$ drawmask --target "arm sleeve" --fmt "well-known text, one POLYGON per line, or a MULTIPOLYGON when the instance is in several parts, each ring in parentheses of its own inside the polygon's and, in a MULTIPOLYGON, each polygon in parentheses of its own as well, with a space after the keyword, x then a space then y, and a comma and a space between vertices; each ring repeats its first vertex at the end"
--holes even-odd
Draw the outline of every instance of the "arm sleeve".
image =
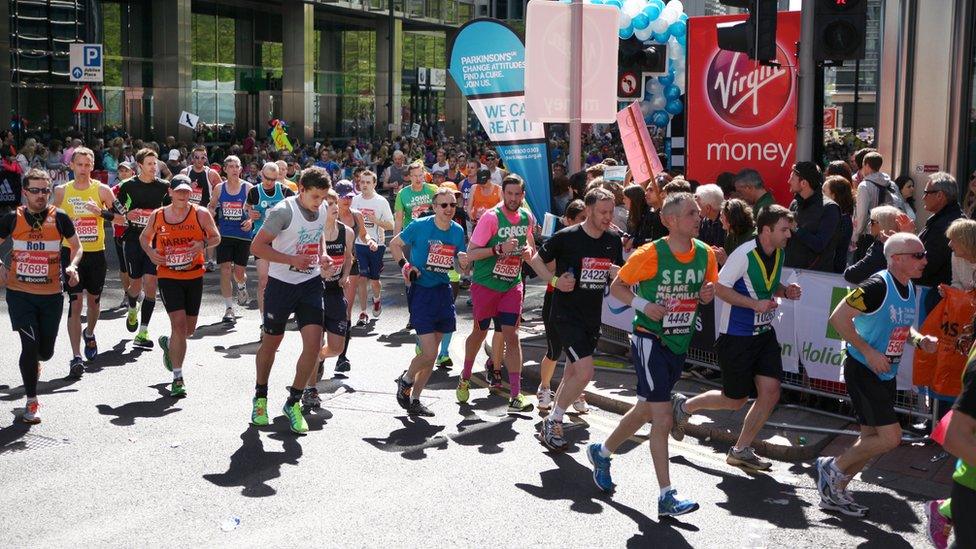
POLYGON ((496 212, 492 210, 484 214, 478 224, 476 225, 470 240, 476 246, 481 247, 485 247, 492 237, 497 231, 499 223, 496 212))
POLYGON ((802 227, 798 228, 793 237, 797 239, 815 252, 819 253, 823 252, 832 239, 839 227, 840 215, 840 210, 835 204, 829 204, 824 207, 822 216, 816 231, 811 231, 802 227))
POLYGON ((273 236, 277 236, 279 234, 290 225, 292 214, 291 208, 286 206, 282 207, 276 206, 269 211, 266 219, 262 226, 261 230, 266 231, 273 236))
POLYGON ((73 237, 76 232, 73 222, 69 216, 62 210, 58 208, 56 215, 56 224, 59 231, 63 237, 68 238, 73 237))
POLYGON ((658 259, 656 247, 652 244, 646 244, 637 249, 628 259, 618 273, 618 277, 625 283, 632 286, 640 282, 654 277, 657 273, 658 259))
POLYGON ((862 313, 874 313, 883 303, 886 292, 886 284, 880 276, 871 276, 849 294, 844 300, 848 305, 862 313))
POLYGON ((16 220, 16 212, 9 212, 0 217, 0 239, 5 239, 9 238, 13 231, 16 220))

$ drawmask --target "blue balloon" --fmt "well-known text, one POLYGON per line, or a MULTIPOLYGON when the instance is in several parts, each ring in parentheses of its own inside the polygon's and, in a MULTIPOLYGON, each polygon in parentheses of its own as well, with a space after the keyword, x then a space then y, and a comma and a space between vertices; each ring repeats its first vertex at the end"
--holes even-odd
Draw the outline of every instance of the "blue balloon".
POLYGON ((677 43, 683 47, 687 46, 687 34, 677 37, 676 38, 677 43))
POLYGON ((668 31, 672 36, 677 37, 685 36, 687 28, 685 22, 679 20, 674 22, 668 27, 668 31))
POLYGON ((618 10, 622 8, 622 1, 620 0, 607 0, 604 5, 608 5, 616 7, 618 10))
POLYGON ((677 115, 681 113, 683 109, 683 102, 679 99, 672 99, 666 104, 665 109, 666 112, 671 115, 677 115))
POLYGON ((642 14, 646 15, 649 21, 653 21, 657 19, 660 15, 663 9, 663 3, 652 1, 642 10, 642 14))
POLYGON ((631 23, 635 29, 646 29, 650 24, 650 19, 643 13, 639 13, 633 17, 631 23))
POLYGON ((591 1, 592 5, 602 5, 604 4, 604 0, 593 0, 591 1))
POLYGON ((627 40, 631 38, 634 33, 634 29, 633 25, 629 25, 622 29, 618 29, 618 35, 621 40, 627 40))
POLYGON ((660 33, 652 32, 651 42, 662 44, 666 44, 670 35, 666 30, 664 33, 660 33))
POLYGON ((669 85, 666 85, 664 89, 664 97, 670 101, 676 99, 680 98, 681 92, 679 88, 673 84, 674 77, 670 75, 670 80, 673 82, 669 85))
POLYGON ((681 13, 678 18, 679 21, 687 22, 688 18, 689 18, 687 14, 685 13, 681 13))
POLYGON ((672 73, 666 74, 668 75, 658 77, 659 82, 665 89, 673 84, 674 80, 674 76, 672 73))
POLYGON ((653 113, 651 117, 651 123, 660 128, 666 128, 670 122, 670 117, 667 112, 662 110, 658 110, 653 113))

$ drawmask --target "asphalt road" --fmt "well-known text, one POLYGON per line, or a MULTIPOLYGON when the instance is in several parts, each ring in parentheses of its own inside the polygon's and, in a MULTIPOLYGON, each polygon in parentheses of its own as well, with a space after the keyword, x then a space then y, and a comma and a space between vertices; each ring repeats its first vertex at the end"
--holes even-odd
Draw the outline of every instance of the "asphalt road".
MULTIPOLYGON (((12 334, 3 338, 0 370, 0 480, 6 504, 0 526, 2 546, 269 546, 392 547, 521 545, 551 547, 926 547, 920 498, 855 481, 855 496, 873 509, 867 521, 836 517, 820 511, 810 464, 777 462, 771 474, 751 476, 724 463, 725 449, 689 440, 671 445, 672 481, 682 494, 698 499, 702 510, 675 520, 657 520, 657 488, 647 448, 637 437, 614 461, 615 495, 603 495, 594 487, 584 449, 588 441, 602 441, 616 424, 617 416, 598 410, 574 419, 567 436, 575 443, 566 454, 548 454, 535 438, 540 416, 507 417, 505 396, 477 387, 468 406, 459 406, 453 398, 457 372, 437 371, 422 399, 438 414, 430 419, 409 419, 394 401, 394 378, 413 356, 413 338, 404 331, 406 312, 398 281, 387 277, 383 315, 364 330, 356 330, 349 352, 353 368, 347 378, 327 376, 320 385, 325 407, 309 417, 311 432, 301 438, 291 434, 280 411, 299 349, 299 334, 289 331, 277 356, 268 400, 273 424, 260 429, 249 425, 259 321, 255 302, 233 326, 220 323, 223 308, 215 275, 208 275, 199 331, 190 344, 184 372, 189 397, 178 401, 167 396, 171 375, 163 368, 160 350, 134 350, 120 309, 105 311, 96 331, 102 352, 79 381, 65 379, 70 350, 63 331, 54 358, 44 365, 40 387, 43 423, 28 429, 13 421, 24 401, 17 364, 18 345, 12 334)), ((471 311, 459 298, 460 332, 453 345, 453 358, 460 365, 471 311)), ((161 303, 149 329, 153 339, 169 329, 161 303)), ((118 279, 112 274, 103 301, 107 308, 119 302, 118 279)), ((541 286, 530 286, 529 307, 540 303, 541 286)), ((0 323, 8 323, 5 302, 0 301, 0 323)), ((251 268, 249 285, 253 296, 256 278, 251 268)))

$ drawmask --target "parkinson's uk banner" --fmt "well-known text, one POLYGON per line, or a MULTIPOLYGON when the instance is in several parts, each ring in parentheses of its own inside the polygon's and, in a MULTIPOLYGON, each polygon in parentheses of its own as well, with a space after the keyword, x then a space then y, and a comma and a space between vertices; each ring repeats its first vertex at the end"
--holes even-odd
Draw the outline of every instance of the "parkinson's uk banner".
POLYGON ((468 102, 508 170, 521 176, 525 180, 527 201, 537 220, 541 220, 550 208, 550 175, 546 137, 543 123, 529 121, 525 115, 525 47, 523 41, 512 28, 497 20, 483 18, 471 21, 460 28, 451 44, 449 74, 468 102))

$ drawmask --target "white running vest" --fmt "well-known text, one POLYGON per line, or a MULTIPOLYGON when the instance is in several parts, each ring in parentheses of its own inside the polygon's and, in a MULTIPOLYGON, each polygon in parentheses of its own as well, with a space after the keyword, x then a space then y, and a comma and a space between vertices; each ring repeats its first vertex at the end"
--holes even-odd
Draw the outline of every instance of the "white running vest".
POLYGON ((269 268, 269 276, 286 283, 293 284, 299 284, 320 276, 321 241, 328 214, 327 205, 324 201, 320 207, 317 219, 311 222, 307 221, 301 211, 302 207, 298 202, 298 196, 292 196, 279 203, 291 209, 292 216, 291 223, 273 239, 271 244, 273 249, 279 252, 290 255, 307 255, 315 258, 309 268, 305 270, 299 270, 290 265, 281 263, 271 262, 269 268))

